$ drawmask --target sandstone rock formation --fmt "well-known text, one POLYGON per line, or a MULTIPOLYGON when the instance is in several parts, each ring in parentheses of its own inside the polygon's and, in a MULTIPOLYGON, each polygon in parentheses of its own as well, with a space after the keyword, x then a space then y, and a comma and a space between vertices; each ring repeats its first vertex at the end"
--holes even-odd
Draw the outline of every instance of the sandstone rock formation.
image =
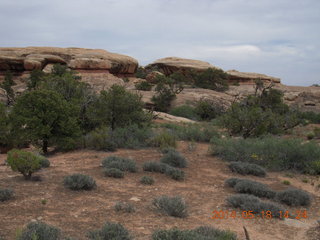
POLYGON ((269 82, 280 83, 280 78, 271 77, 264 74, 255 73, 241 72, 234 70, 230 70, 226 72, 229 76, 229 80, 232 82, 245 83, 250 83, 254 84, 254 80, 256 79, 260 79, 264 82, 269 82))

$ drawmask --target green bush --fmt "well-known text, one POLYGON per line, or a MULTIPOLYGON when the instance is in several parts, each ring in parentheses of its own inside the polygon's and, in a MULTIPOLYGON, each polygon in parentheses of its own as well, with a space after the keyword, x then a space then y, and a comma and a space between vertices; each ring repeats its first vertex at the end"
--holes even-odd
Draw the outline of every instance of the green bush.
POLYGON ((159 147, 160 149, 165 148, 171 147, 175 148, 176 146, 176 137, 172 134, 166 131, 164 131, 158 134, 152 139, 152 143, 154 147, 159 147))
POLYGON ((213 146, 211 152, 216 156, 220 157, 225 160, 230 161, 248 162, 262 165, 268 169, 280 171, 287 170, 295 170, 304 173, 315 174, 320 173, 320 164, 318 164, 320 157, 320 147, 314 142, 303 143, 302 140, 296 139, 283 139, 275 137, 266 137, 258 139, 212 139, 213 146))
POLYGON ((64 186, 72 190, 91 190, 95 188, 96 186, 95 180, 91 177, 86 175, 80 174, 72 174, 74 175, 66 176, 64 179, 64 186))
POLYGON ((114 207, 115 209, 115 211, 120 212, 131 213, 135 212, 135 210, 134 206, 130 203, 121 202, 117 202, 114 207))
POLYGON ((182 105, 177 107, 176 107, 170 110, 169 113, 170 114, 175 116, 187 118, 193 120, 198 120, 198 117, 196 113, 194 108, 188 105, 182 105))
POLYGON ((129 240, 133 239, 130 235, 128 230, 119 223, 106 222, 104 226, 100 229, 99 230, 91 231, 87 234, 87 237, 91 240, 129 240))
POLYGON ((263 197, 272 199, 275 195, 275 192, 268 187, 267 185, 254 181, 248 179, 244 179, 237 182, 234 187, 235 191, 239 192, 237 193, 242 193, 251 194, 258 197, 263 197))
POLYGON ((14 191, 10 189, 0 189, 0 202, 6 201, 11 199, 14 195, 14 191))
POLYGON ((281 206, 277 204, 268 202, 260 201, 260 199, 254 196, 247 194, 236 194, 227 198, 226 200, 228 204, 235 208, 239 208, 243 210, 244 211, 252 211, 253 214, 261 214, 262 210, 263 211, 265 212, 270 211, 272 215, 272 217, 276 217, 278 218, 282 217, 279 212, 285 213, 285 209, 281 206))
POLYGON ((319 124, 320 122, 320 115, 319 113, 311 112, 313 111, 309 111, 305 112, 299 112, 298 114, 299 118, 305 120, 310 123, 319 124))
POLYGON ((175 180, 180 181, 184 180, 185 176, 184 170, 183 172, 182 170, 172 167, 168 166, 166 169, 165 174, 171 178, 175 180))
POLYGON ((290 181, 286 180, 283 180, 282 183, 286 185, 290 185, 291 184, 290 181))
POLYGON ((50 161, 46 158, 43 156, 39 155, 41 168, 46 168, 50 167, 50 161))
POLYGON ((153 162, 151 161, 149 162, 145 162, 143 165, 143 170, 145 171, 152 172, 165 173, 167 168, 170 167, 166 164, 161 163, 157 162, 153 162))
POLYGON ((102 160, 102 166, 105 168, 114 168, 118 169, 122 171, 135 172, 137 171, 136 162, 133 160, 126 158, 115 156, 110 156, 102 160))
POLYGON ((224 113, 225 111, 224 107, 219 103, 218 102, 207 99, 202 99, 197 102, 197 103, 194 110, 197 116, 202 120, 208 121, 216 118, 224 113))
POLYGON ((233 173, 234 172, 244 175, 251 175, 263 177, 266 176, 266 172, 265 169, 258 165, 244 162, 232 162, 229 165, 229 167, 233 173))
POLYGON ((24 228, 17 238, 17 240, 60 240, 61 238, 61 232, 59 229, 55 227, 42 222, 32 222, 27 225, 25 229, 24 228))
POLYGON ((173 167, 176 167, 183 168, 187 167, 187 161, 185 157, 175 150, 170 150, 172 151, 168 151, 160 160, 161 163, 167 164, 173 167))
POLYGON ((140 82, 136 84, 135 83, 135 88, 138 90, 146 91, 150 91, 152 87, 152 83, 151 85, 150 83, 146 81, 141 81, 143 82, 140 82))
POLYGON ((188 216, 187 207, 187 206, 185 202, 182 198, 178 196, 172 197, 165 196, 161 196, 153 200, 153 206, 161 212, 167 215, 175 217, 183 218, 188 216))
POLYGON ((228 76, 223 70, 214 68, 208 68, 206 71, 199 73, 195 75, 194 84, 196 87, 214 90, 217 91, 224 91, 228 89, 228 76))
POLYGON ((146 79, 147 75, 147 70, 144 68, 140 66, 140 68, 139 66, 136 72, 135 75, 136 78, 146 79))
POLYGON ((41 158, 34 154, 33 153, 15 149, 9 151, 7 157, 7 162, 13 171, 17 171, 21 173, 24 177, 27 180, 31 179, 32 174, 37 171, 40 170, 41 166, 41 158))
POLYGON ((109 177, 118 178, 123 178, 124 176, 124 172, 121 170, 117 168, 105 168, 104 171, 105 176, 109 177))
POLYGON ((217 229, 210 226, 201 226, 193 230, 195 232, 201 236, 205 237, 205 239, 203 240, 216 240, 214 239, 221 240, 235 240, 237 239, 237 235, 234 233, 230 231, 222 230, 217 229))
POLYGON ((142 176, 140 180, 140 184, 141 183, 145 185, 153 185, 155 181, 154 181, 153 177, 149 176, 142 176))
POLYGON ((230 178, 226 180, 225 183, 226 185, 233 188, 236 184, 242 180, 244 179, 234 178, 230 178))
POLYGON ((288 190, 281 191, 276 193, 275 199, 281 203, 291 206, 309 206, 311 202, 311 197, 307 192, 297 189, 286 189, 288 190))

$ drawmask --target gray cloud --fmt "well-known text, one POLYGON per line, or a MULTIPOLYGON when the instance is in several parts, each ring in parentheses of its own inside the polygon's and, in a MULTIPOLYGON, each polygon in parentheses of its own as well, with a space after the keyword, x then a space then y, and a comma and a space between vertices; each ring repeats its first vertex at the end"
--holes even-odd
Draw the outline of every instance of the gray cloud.
POLYGON ((58 0, 54 1, 36 0, 0 0, 0 27, 1 31, 0 46, 57 46, 66 47, 71 46, 103 49, 133 56, 143 65, 161 57, 175 56, 205 60, 226 70, 231 69, 264 73, 282 78, 283 83, 290 85, 309 85, 315 83, 320 83, 320 54, 318 50, 320 46, 320 0, 280 0, 276 1, 264 0, 115 0, 58 0))

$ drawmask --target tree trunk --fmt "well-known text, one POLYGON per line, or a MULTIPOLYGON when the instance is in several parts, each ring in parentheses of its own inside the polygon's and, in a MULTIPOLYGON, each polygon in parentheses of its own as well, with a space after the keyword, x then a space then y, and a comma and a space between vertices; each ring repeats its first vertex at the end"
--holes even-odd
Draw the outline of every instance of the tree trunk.
POLYGON ((43 139, 43 143, 42 148, 43 153, 46 154, 48 150, 48 139, 43 139))

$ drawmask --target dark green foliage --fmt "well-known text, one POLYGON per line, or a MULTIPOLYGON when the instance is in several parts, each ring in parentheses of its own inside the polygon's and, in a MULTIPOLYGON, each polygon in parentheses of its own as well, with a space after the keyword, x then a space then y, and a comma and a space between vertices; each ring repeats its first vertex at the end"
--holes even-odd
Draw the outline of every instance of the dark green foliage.
POLYGON ((177 147, 176 146, 176 139, 175 135, 167 131, 162 131, 154 136, 152 140, 152 145, 155 147, 159 147, 160 149, 172 147, 173 148, 177 147))
POLYGON ((113 130, 119 127, 123 127, 134 124, 141 126, 146 123, 150 122, 151 118, 149 114, 145 113, 143 109, 144 104, 141 100, 141 96, 130 92, 125 89, 125 87, 118 85, 112 85, 111 88, 106 91, 101 91, 99 98, 95 102, 90 109, 90 115, 92 120, 99 126, 110 126, 112 130, 113 130))
POLYGON ((142 67, 138 67, 137 72, 136 70, 135 77, 137 78, 146 79, 147 73, 146 69, 142 67))
POLYGON ((0 202, 6 201, 11 199, 14 195, 14 191, 10 189, 0 189, 0 202))
POLYGON ((117 168, 105 168, 104 171, 105 176, 109 177, 118 178, 123 178, 124 176, 124 172, 121 170, 117 168))
POLYGON ((228 76, 223 70, 219 69, 212 68, 208 68, 207 70, 198 74, 196 74, 194 81, 194 85, 197 87, 202 88, 209 89, 217 91, 224 91, 228 89, 228 76))
POLYGON ((266 173, 265 169, 258 165, 244 162, 232 162, 229 165, 229 167, 233 173, 234 172, 244 175, 251 175, 263 177, 267 174, 266 173))
POLYGON ((141 81, 143 82, 140 82, 136 84, 135 83, 135 88, 138 90, 146 91, 150 91, 152 87, 152 83, 151 85, 150 83, 146 81, 141 81))
POLYGON ((212 143, 214 147, 211 149, 213 154, 220 157, 225 160, 232 161, 249 162, 264 166, 270 169, 279 171, 292 169, 304 173, 316 174, 320 172, 320 164, 318 164, 320 157, 320 147, 314 142, 303 143, 301 139, 283 139, 275 137, 264 137, 266 138, 254 139, 213 139, 212 143))
POLYGON ((87 237, 91 240, 129 240, 133 239, 130 235, 128 230, 119 223, 106 222, 104 226, 101 229, 89 232, 87 235, 87 237))
POLYGON ((40 158, 40 162, 41 168, 46 168, 50 167, 50 161, 46 158, 43 156, 39 155, 38 157, 40 158))
POLYGON ((4 106, 0 101, 0 147, 5 147, 3 148, 10 147, 13 145, 13 142, 15 138, 16 140, 17 136, 12 137, 10 126, 10 122, 8 110, 6 106, 4 106))
POLYGON ((96 186, 95 180, 90 176, 85 175, 81 174, 74 174, 64 178, 64 186, 72 190, 91 190, 95 188, 96 186))
POLYGON ((17 237, 17 240, 60 240, 61 238, 61 234, 59 229, 55 227, 42 222, 32 222, 27 225, 27 226, 22 232, 20 236, 17 237))
POLYGON ((178 228, 174 228, 167 230, 157 230, 153 233, 152 238, 152 240, 235 240, 237 239, 236 234, 229 231, 220 230, 212 227, 206 226, 202 226, 192 230, 179 230, 178 228))
POLYGON ((176 95, 180 93, 183 89, 183 87, 181 83, 176 82, 176 80, 172 78, 161 75, 158 75, 156 79, 157 84, 155 89, 156 93, 151 99, 154 104, 154 107, 156 111, 166 112, 170 109, 171 103, 176 97, 176 95))
POLYGON ((193 120, 198 120, 198 115, 196 113, 194 108, 188 105, 182 105, 177 107, 176 107, 170 110, 169 113, 170 114, 175 116, 187 118, 193 120))
POLYGON ((140 184, 141 183, 145 185, 153 185, 155 181, 154 181, 153 177, 149 176, 142 176, 140 180, 140 184))
POLYGON ((184 180, 185 176, 184 170, 183 172, 182 170, 172 167, 168 166, 166 169, 165 174, 171 178, 175 180, 180 181, 184 180))
POLYGON ((130 203, 121 202, 117 202, 114 207, 117 212, 120 212, 131 213, 135 212, 135 210, 134 206, 130 203))
POLYGON ((165 164, 157 162, 145 162, 143 165, 143 170, 145 171, 152 172, 165 173, 167 168, 170 167, 166 164, 165 164))
POLYGON ((40 170, 41 166, 41 158, 33 153, 15 149, 9 151, 7 157, 7 162, 13 171, 17 171, 21 173, 25 178, 27 180, 29 180, 34 172, 40 170))
POLYGON ((37 69, 32 71, 31 71, 29 79, 27 80, 27 84, 28 90, 31 90, 38 89, 41 84, 46 80, 47 74, 42 71, 43 70, 37 69))
POLYGON ((275 199, 281 203, 291 206, 309 206, 311 202, 311 197, 307 192, 297 189, 286 189, 288 190, 281 191, 276 193, 275 199))
POLYGON ((172 151, 169 151, 162 157, 160 161, 163 163, 167 164, 174 167, 184 168, 187 167, 187 161, 185 157, 175 150, 170 150, 172 151))
POLYGON ((299 118, 304 120, 308 122, 306 123, 310 123, 319 124, 320 122, 320 113, 310 112, 312 111, 308 111, 306 112, 298 112, 298 116, 299 118))
POLYGON ((234 178, 230 178, 226 180, 225 183, 226 185, 233 188, 239 181, 243 180, 244 179, 234 178))
POLYGON ((251 194, 258 197, 263 197, 272 199, 275 195, 275 192, 268 187, 267 185, 254 181, 247 179, 242 179, 235 184, 233 188, 239 193, 242 193, 251 194))
POLYGON ((164 195, 157 198, 153 200, 153 206, 157 209, 164 214, 175 217, 183 218, 188 216, 187 207, 187 206, 183 198, 179 197, 181 196, 169 197, 164 195))
POLYGON ((201 120, 205 120, 206 121, 211 120, 223 114, 225 111, 224 107, 219 103, 215 101, 207 99, 200 99, 202 100, 198 101, 196 105, 194 110, 197 115, 201 120))
POLYGON ((262 211, 266 212, 267 211, 271 211, 273 217, 281 218, 280 217, 280 211, 285 212, 285 209, 281 206, 277 204, 268 202, 260 201, 260 199, 254 196, 247 194, 236 194, 227 198, 226 200, 228 204, 235 208, 239 208, 243 210, 244 211, 252 211, 253 214, 261 214, 262 211))
POLYGON ((58 140, 67 137, 75 137, 79 135, 80 131, 77 120, 73 114, 72 106, 58 94, 56 92, 47 90, 35 90, 30 92, 26 92, 18 98, 16 104, 14 105, 11 117, 13 122, 14 129, 20 134, 29 140, 36 144, 41 140, 42 150, 46 154, 50 140, 58 140))
POLYGON ((136 162, 133 160, 126 158, 114 156, 110 156, 102 160, 102 166, 105 168, 114 168, 118 169, 122 171, 136 172, 137 171, 136 162))
POLYGON ((13 91, 12 86, 16 85, 13 80, 13 76, 11 72, 9 71, 7 71, 5 75, 4 81, 1 83, 0 84, 0 88, 4 89, 6 92, 7 102, 7 106, 11 105, 14 101, 15 96, 14 89, 13 91))

